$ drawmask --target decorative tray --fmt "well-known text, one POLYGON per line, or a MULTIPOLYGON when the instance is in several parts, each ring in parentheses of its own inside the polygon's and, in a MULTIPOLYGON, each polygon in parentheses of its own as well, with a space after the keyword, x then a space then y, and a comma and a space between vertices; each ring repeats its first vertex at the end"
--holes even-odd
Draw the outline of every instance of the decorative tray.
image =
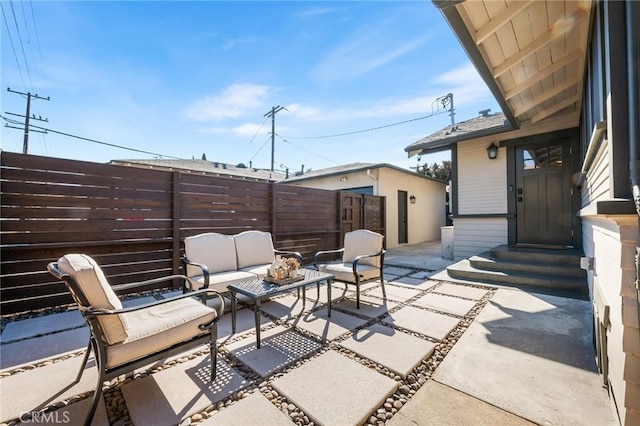
POLYGON ((281 279, 277 279, 273 277, 269 276, 264 276, 264 281, 268 282, 269 283, 279 285, 287 285, 304 279, 306 275, 302 274, 301 274, 294 276, 281 279))

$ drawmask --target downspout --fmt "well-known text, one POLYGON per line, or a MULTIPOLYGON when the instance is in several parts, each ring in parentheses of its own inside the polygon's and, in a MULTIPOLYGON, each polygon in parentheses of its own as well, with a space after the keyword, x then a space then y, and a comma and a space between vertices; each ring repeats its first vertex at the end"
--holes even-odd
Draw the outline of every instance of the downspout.
POLYGON ((378 195, 378 191, 377 178, 372 175, 371 174, 371 170, 369 169, 367 169, 367 176, 374 180, 374 188, 373 195, 378 195))
MULTIPOLYGON (((640 112, 639 94, 640 90, 640 30, 636 24, 640 19, 640 2, 630 1, 626 3, 626 16, 628 81, 629 147, 629 173, 633 199, 638 217, 638 223, 640 228, 640 112)), ((638 325, 640 330, 640 231, 637 236, 635 262, 636 275, 635 280, 638 314, 638 325)))

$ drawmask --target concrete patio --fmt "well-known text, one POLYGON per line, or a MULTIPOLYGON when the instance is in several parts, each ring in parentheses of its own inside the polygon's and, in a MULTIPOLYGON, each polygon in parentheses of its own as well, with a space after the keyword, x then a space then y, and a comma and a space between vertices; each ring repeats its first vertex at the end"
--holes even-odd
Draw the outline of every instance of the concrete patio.
MULTIPOLYGON (((355 293, 335 282, 332 317, 327 319, 326 292, 307 291, 306 307, 292 293, 263 304, 261 349, 256 349, 253 313, 248 309, 239 310, 237 334, 231 335, 230 315, 224 315, 219 326, 218 379, 209 384, 208 355, 205 348, 145 369, 109 384, 93 424, 173 425, 178 424, 229 425, 349 425, 372 424, 407 425, 471 425, 486 424, 615 425, 619 423, 595 365, 592 343, 590 302, 483 284, 452 281, 442 269, 452 262, 441 258, 439 241, 390 249, 385 259, 386 299, 378 281, 365 285, 359 310, 355 309, 355 293)), ((89 335, 77 310, 7 323, 0 337, 0 422, 15 424, 25 422, 82 424, 98 376, 91 361, 79 384, 69 387, 77 373, 89 335)))

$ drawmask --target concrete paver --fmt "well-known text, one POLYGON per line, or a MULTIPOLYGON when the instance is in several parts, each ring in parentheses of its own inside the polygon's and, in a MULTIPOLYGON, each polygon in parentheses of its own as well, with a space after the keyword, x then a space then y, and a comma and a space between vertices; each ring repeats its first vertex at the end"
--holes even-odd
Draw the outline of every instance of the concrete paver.
POLYGON ((370 359, 388 368, 404 378, 424 359, 430 355, 435 348, 435 344, 380 324, 374 324, 366 328, 359 330, 346 340, 341 342, 340 345, 362 356, 370 359))
MULTIPOLYGON (((255 332, 255 315, 251 308, 245 308, 237 311, 236 326, 236 333, 232 335, 232 331, 231 313, 225 313, 220 319, 218 323, 218 342, 223 342, 233 337, 250 332, 255 332)), ((260 322, 261 326, 264 326, 272 324, 271 320, 260 314, 260 322)))
POLYGON ((535 424, 449 387, 432 380, 426 383, 402 409, 389 421, 388 426, 402 426, 429 425, 438 426, 445 425, 468 426, 486 425, 517 426, 534 426, 535 424))
POLYGON ((305 300, 292 295, 287 295, 262 304, 259 309, 285 321, 293 318, 297 318, 302 312, 307 311, 320 305, 305 300), (305 306, 303 308, 303 301, 305 306))
POLYGON ((71 386, 76 377, 82 363, 83 357, 75 357, 67 360, 6 377, 0 380, 0 393, 2 400, 0 407, 0 421, 7 420, 18 417, 23 413, 36 411, 60 401, 85 392, 95 390, 98 376, 94 361, 90 359, 88 366, 85 370, 79 383, 71 386))
MULTIPOLYGON (((404 302, 420 293, 421 290, 417 289, 408 288, 400 286, 386 284, 385 287, 386 297, 391 300, 402 302, 404 302)), ((380 298, 383 298, 383 294, 381 286, 368 290, 364 293, 368 296, 372 296, 380 298)))
POLYGON ((523 292, 519 290, 499 289, 446 357, 433 376, 434 380, 539 424, 558 425, 613 425, 618 423, 611 410, 611 405, 596 369, 594 352, 591 339, 591 316, 588 301, 523 292))
POLYGON ((439 283, 437 281, 421 279, 422 278, 404 277, 399 279, 391 281, 395 285, 405 286, 421 290, 425 290, 430 288, 434 286, 439 283))
POLYGON ((293 424, 289 418, 279 410, 257 390, 249 396, 213 415, 209 419, 199 424, 202 426, 224 426, 255 425, 284 426, 290 426, 293 424))
POLYGON ((256 341, 254 336, 250 336, 237 342, 232 343, 225 345, 225 348, 255 372, 264 377, 295 362, 302 357, 320 349, 322 345, 315 341, 306 337, 292 329, 290 329, 280 326, 275 327, 262 332, 260 349, 256 349, 256 341))
POLYGON ((297 318, 289 323, 296 327, 307 331, 326 341, 331 341, 363 324, 366 320, 334 310, 332 311, 332 315, 329 319, 327 309, 322 309, 297 318))
POLYGON ((0 341, 3 345, 17 340, 29 338, 54 332, 58 332, 75 328, 86 326, 85 320, 77 309, 73 311, 64 312, 54 315, 49 315, 27 319, 19 321, 14 321, 7 323, 0 337, 0 341))
POLYGON ((391 275, 402 276, 412 273, 414 271, 411 269, 399 267, 391 266, 389 267, 385 267, 384 269, 384 273, 387 274, 387 273, 391 275))
POLYGON ((442 312, 448 313, 462 317, 464 316, 475 306, 476 302, 434 293, 429 293, 411 303, 413 304, 442 312))
POLYGON ((411 306, 405 306, 382 321, 390 325, 394 325, 426 335, 437 340, 442 340, 456 327, 460 320, 452 317, 428 311, 411 306))
POLYGON ((87 327, 80 327, 57 333, 16 341, 14 343, 4 344, 0 347, 2 354, 0 357, 0 369, 4 369, 16 367, 22 364, 26 364, 35 363, 41 360, 59 356, 64 353, 78 351, 86 348, 89 342, 89 332, 87 327))
POLYGON ((468 286, 451 284, 447 283, 443 283, 437 287, 434 291, 438 293, 467 298, 468 299, 479 300, 487 294, 488 290, 468 286))
POLYGON ((337 308, 368 317, 374 318, 384 314, 389 310, 398 305, 397 303, 389 300, 383 300, 365 295, 366 294, 361 293, 360 298, 360 309, 357 309, 356 298, 355 294, 335 305, 337 308))
POLYGON ((398 385, 394 380, 376 372, 334 351, 329 351, 313 359, 283 376, 274 380, 273 385, 278 391, 303 410, 318 424, 329 425, 351 425, 362 424, 382 403, 390 395, 395 391, 398 385), (308 380, 311 376, 315 380, 308 380))
POLYGON ((176 425, 183 419, 193 413, 200 412, 210 405, 227 397, 248 385, 242 376, 218 357, 217 362, 217 376, 214 382, 210 382, 209 356, 204 356, 182 363, 137 380, 126 383, 121 388, 127 404, 132 422, 137 425, 176 425))

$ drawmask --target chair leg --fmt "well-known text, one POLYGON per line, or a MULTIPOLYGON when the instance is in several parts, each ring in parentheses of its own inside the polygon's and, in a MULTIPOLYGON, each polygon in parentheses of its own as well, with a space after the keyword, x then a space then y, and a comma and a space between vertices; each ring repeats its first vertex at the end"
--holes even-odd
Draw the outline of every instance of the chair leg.
POLYGON ((102 394, 102 387, 105 380, 104 371, 101 371, 98 380, 91 407, 85 419, 85 425, 90 425, 96 412, 98 403, 102 394))
POLYGON ((383 274, 381 271, 380 279, 382 288, 383 296, 386 300, 386 293, 384 279, 383 274))
POLYGON ((358 275, 356 275, 356 293, 357 293, 356 297, 357 301, 356 306, 357 309, 360 309, 360 280, 358 275))
POLYGON ((84 358, 77 376, 73 384, 75 384, 79 382, 83 374, 85 368, 87 364, 92 348, 92 341, 90 337, 89 341, 88 346, 85 352, 84 358))
POLYGON ((214 324, 211 330, 210 353, 210 359, 211 383, 216 379, 217 371, 217 324, 214 324))

